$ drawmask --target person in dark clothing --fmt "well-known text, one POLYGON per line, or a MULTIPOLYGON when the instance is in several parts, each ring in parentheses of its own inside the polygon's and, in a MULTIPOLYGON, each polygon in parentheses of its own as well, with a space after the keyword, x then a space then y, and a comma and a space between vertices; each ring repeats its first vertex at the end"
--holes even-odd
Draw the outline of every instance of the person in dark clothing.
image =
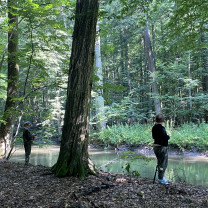
POLYGON ((155 124, 152 129, 152 136, 154 140, 154 142, 153 149, 157 159, 158 175, 158 182, 164 184, 168 184, 168 182, 166 178, 165 179, 164 174, 168 164, 168 150, 167 152, 168 140, 171 138, 167 134, 164 126, 162 126, 163 122, 164 122, 164 118, 163 114, 157 114, 155 118, 155 124))
POLYGON ((29 157, 31 153, 31 146, 33 141, 35 137, 34 133, 33 135, 32 135, 29 130, 32 125, 30 125, 32 124, 28 121, 24 123, 23 138, 25 153, 25 165, 28 165, 29 163, 29 157))

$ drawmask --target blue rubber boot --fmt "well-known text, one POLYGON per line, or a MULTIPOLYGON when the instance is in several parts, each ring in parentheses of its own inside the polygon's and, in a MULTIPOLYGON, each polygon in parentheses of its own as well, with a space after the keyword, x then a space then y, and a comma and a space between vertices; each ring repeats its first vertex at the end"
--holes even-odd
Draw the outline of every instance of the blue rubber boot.
POLYGON ((169 184, 166 178, 164 176, 163 179, 158 179, 158 182, 162 184, 166 184, 165 185, 169 184))

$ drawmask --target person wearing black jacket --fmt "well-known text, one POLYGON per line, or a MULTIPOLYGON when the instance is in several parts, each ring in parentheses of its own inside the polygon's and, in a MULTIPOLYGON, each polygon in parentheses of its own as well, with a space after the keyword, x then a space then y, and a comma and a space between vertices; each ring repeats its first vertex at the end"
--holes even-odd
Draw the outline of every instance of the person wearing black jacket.
POLYGON ((155 124, 152 129, 152 136, 154 140, 154 145, 153 149, 157 159, 158 177, 158 182, 164 184, 168 184, 168 182, 166 178, 164 177, 165 171, 167 167, 168 163, 168 150, 167 152, 168 140, 171 138, 167 134, 164 126, 162 126, 163 122, 164 122, 164 118, 163 114, 157 114, 155 118, 155 124))
POLYGON ((25 165, 28 165, 29 163, 29 157, 31 153, 31 146, 34 139, 35 138, 34 134, 32 135, 29 130, 32 125, 30 125, 32 124, 28 121, 24 123, 23 135, 23 139, 25 152, 25 165))

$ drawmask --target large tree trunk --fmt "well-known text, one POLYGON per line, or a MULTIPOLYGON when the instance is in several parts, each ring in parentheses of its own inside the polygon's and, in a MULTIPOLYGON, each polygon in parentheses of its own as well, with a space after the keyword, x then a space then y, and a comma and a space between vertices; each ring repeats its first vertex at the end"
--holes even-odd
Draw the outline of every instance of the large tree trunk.
POLYGON ((16 14, 17 10, 15 9, 16 1, 14 0, 8 0, 8 16, 10 29, 8 33, 8 76, 7 97, 3 116, 2 117, 3 122, 1 123, 0 130, 0 154, 6 157, 10 149, 10 144, 11 138, 13 131, 14 119, 14 115, 16 104, 17 103, 13 100, 18 97, 18 82, 19 68, 17 62, 18 39, 18 34, 17 30, 18 24, 18 18, 16 14))
POLYGON ((52 171, 58 176, 61 177, 69 175, 72 176, 78 176, 82 178, 86 177, 90 173, 91 173, 89 156, 88 151, 89 127, 89 114, 92 80, 92 74, 94 58, 94 52, 96 31, 96 27, 98 11, 98 0, 77 0, 76 7, 75 23, 73 35, 72 52, 70 61, 69 78, 68 82, 66 108, 60 151, 57 163, 52 167, 52 171))
POLYGON ((156 80, 156 70, 155 61, 151 44, 150 36, 149 31, 149 29, 148 24, 145 29, 145 36, 144 34, 145 40, 145 49, 147 60, 148 65, 149 69, 151 72, 153 81, 152 82, 152 91, 154 95, 154 99, 155 109, 156 114, 158 114, 162 112, 161 105, 161 103, 158 97, 159 95, 159 93, 156 80))

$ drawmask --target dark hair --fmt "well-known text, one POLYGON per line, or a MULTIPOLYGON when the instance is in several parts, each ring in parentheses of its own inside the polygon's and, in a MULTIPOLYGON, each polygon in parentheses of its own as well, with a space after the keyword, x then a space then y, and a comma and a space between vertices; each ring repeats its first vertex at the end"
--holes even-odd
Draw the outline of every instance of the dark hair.
POLYGON ((27 125, 33 126, 32 125, 30 121, 27 121, 24 123, 24 126, 27 125))
POLYGON ((156 114, 155 121, 158 122, 164 122, 164 115, 162 114, 158 114, 157 116, 156 114))

